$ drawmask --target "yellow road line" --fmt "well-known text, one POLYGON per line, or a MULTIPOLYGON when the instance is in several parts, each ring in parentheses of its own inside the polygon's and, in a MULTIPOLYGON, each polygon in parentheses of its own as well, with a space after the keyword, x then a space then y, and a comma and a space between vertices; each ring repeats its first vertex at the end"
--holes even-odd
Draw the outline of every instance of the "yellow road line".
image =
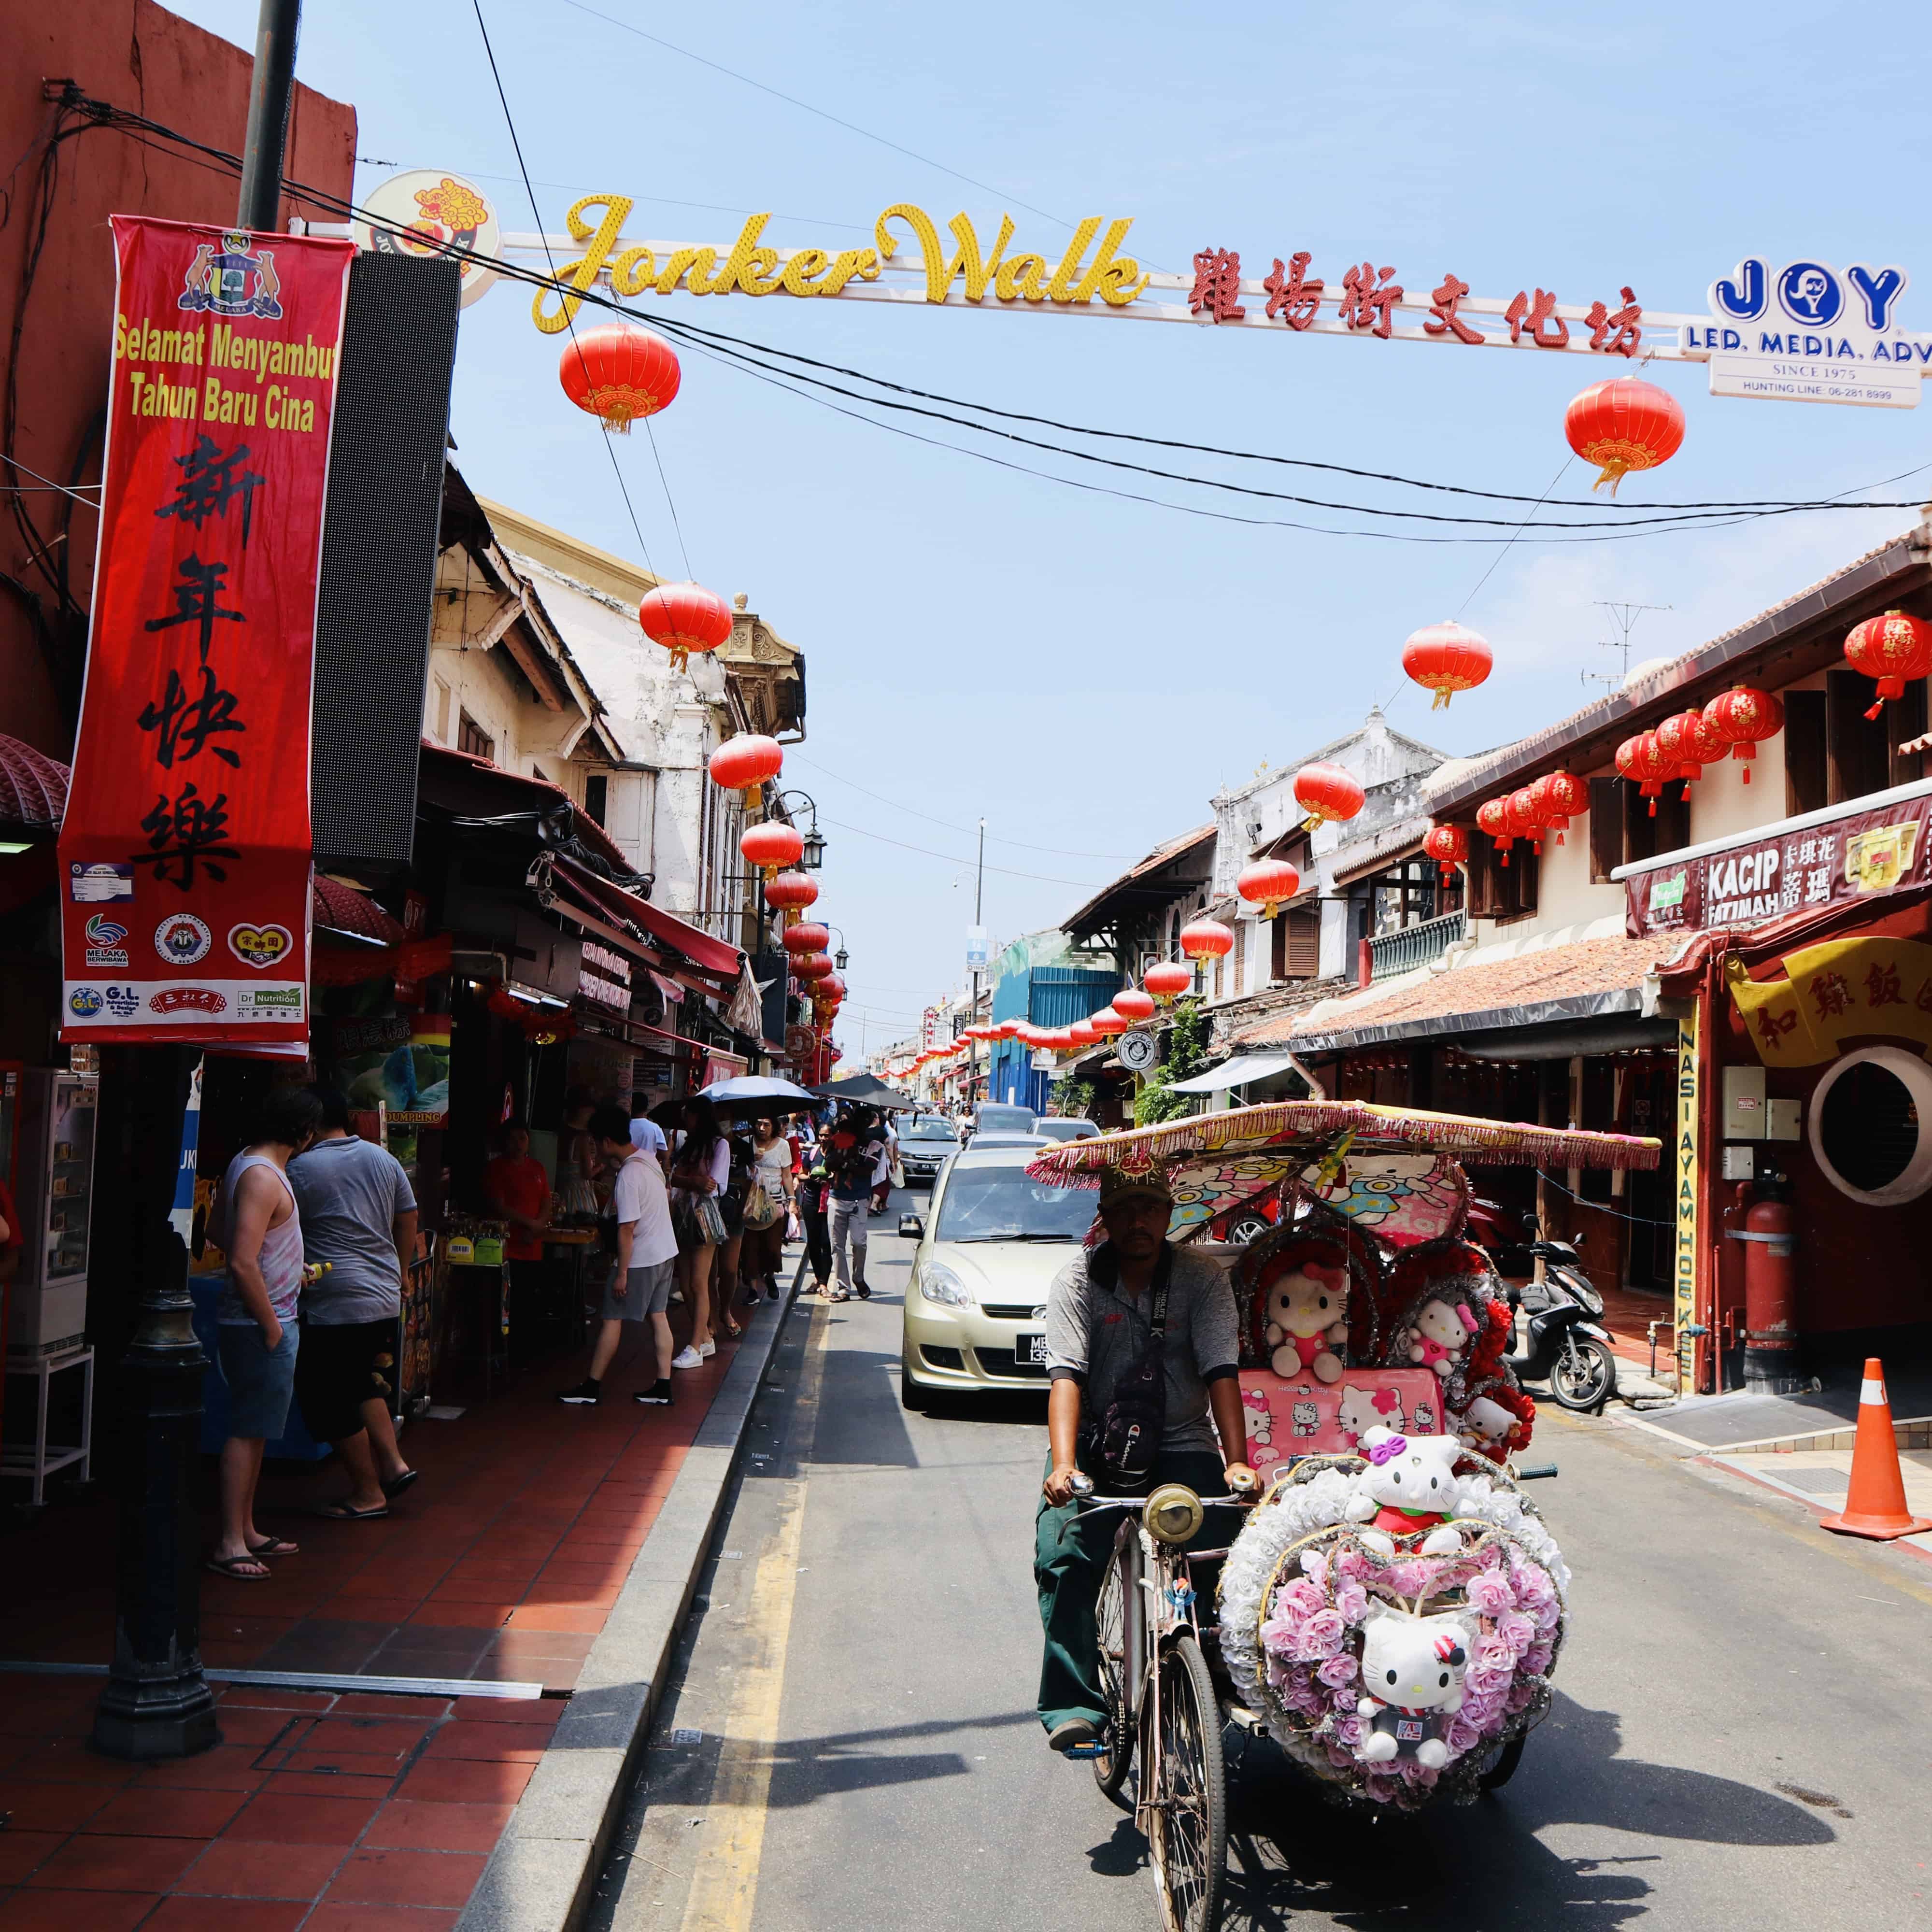
MULTIPOLYGON (((776 1754, 805 1506, 805 1478, 800 1474, 786 1482, 776 1534, 755 1570, 750 1610, 755 1654, 736 1674, 707 1809, 725 1836, 697 1862, 682 1922, 683 1932, 748 1932, 753 1918, 770 1781, 776 1754)), ((788 1432, 800 1464, 807 1460, 813 1441, 831 1320, 823 1306, 814 1310, 801 1385, 788 1432)))

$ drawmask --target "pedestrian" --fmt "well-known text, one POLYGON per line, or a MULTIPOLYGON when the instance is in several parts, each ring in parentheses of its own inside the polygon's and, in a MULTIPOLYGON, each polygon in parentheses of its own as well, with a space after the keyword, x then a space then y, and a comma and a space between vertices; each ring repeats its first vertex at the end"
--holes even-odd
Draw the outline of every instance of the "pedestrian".
POLYGON ((826 1221, 835 1270, 835 1283, 830 1299, 844 1301, 855 1292, 862 1300, 872 1293, 865 1276, 868 1215, 878 1166, 884 1157, 884 1143, 869 1110, 859 1109, 834 1130, 830 1137, 830 1201, 826 1221))
POLYGON ((881 1112, 876 1117, 882 1144, 873 1177, 874 1184, 869 1212, 871 1219, 883 1216, 888 1205, 891 1189, 896 1185, 903 1186, 903 1170, 896 1175, 894 1170, 899 1166, 896 1132, 890 1112, 881 1112))
POLYGON ((297 1310, 303 1274, 303 1238, 298 1208, 286 1174, 290 1158, 310 1144, 322 1118, 316 1096, 304 1088, 284 1085, 271 1090, 258 1108, 251 1140, 227 1166, 220 1189, 220 1214, 229 1274, 218 1306, 218 1355, 228 1394, 229 1432, 220 1457, 220 1532, 207 1568, 236 1580, 266 1580, 272 1575, 266 1558, 299 1553, 296 1543, 262 1534, 253 1517, 266 1442, 284 1435, 291 1404, 299 1342, 297 1310))
POLYGON ((398 1444, 392 1411, 404 1276, 415 1256, 418 1208, 406 1171, 386 1150, 348 1132, 351 1111, 346 1096, 331 1088, 314 1090, 321 1124, 313 1147, 290 1164, 289 1177, 299 1210, 305 1258, 328 1266, 302 1292, 296 1391, 310 1436, 332 1444, 350 1481, 348 1495, 316 1513, 342 1522, 382 1519, 393 1502, 418 1480, 398 1444))
POLYGON ((559 1153, 554 1214, 557 1220, 594 1220, 600 1216, 602 1207, 598 1183, 603 1176, 595 1139, 587 1126, 594 1104, 591 1094, 579 1086, 567 1091, 559 1153))
POLYGON ((497 1154, 484 1166, 482 1190, 496 1213, 509 1224, 505 1250, 512 1298, 512 1324, 519 1331, 535 1317, 543 1303, 544 1286, 543 1234, 550 1226, 552 1193, 549 1177, 542 1163, 530 1154, 530 1137, 526 1126, 512 1122, 497 1130, 497 1154))
POLYGON ((732 1311, 740 1301, 742 1284, 740 1265, 746 1231, 743 1216, 751 1184, 752 1149, 748 1136, 740 1123, 725 1135, 730 1155, 727 1184, 718 1202, 727 1232, 714 1268, 712 1302, 718 1323, 728 1336, 736 1340, 743 1332, 732 1311))
POLYGON ((779 1134, 776 1120, 761 1117, 754 1122, 752 1186, 745 1209, 746 1258, 742 1264, 750 1296, 754 1300, 761 1280, 768 1299, 777 1300, 788 1220, 792 1210, 794 1155, 790 1141, 779 1134))
POLYGON ((730 1178, 730 1150, 710 1102, 701 1096, 691 1096, 682 1104, 682 1129, 674 1156, 671 1178, 674 1218, 679 1234, 680 1278, 692 1306, 693 1323, 690 1340, 673 1361, 674 1369, 696 1369, 716 1352, 710 1322, 712 1273, 718 1250, 728 1237, 718 1202, 730 1178))
POLYGON ((602 1157, 615 1168, 608 1219, 614 1223, 615 1260, 601 1300, 599 1328, 586 1380, 558 1394, 557 1400, 570 1406, 595 1406, 600 1401, 602 1383, 617 1349, 624 1323, 650 1322, 656 1378, 647 1388, 633 1392, 633 1401, 644 1406, 668 1406, 673 1400, 673 1340, 666 1307, 679 1254, 664 1172, 655 1154, 634 1145, 625 1110, 611 1106, 594 1109, 589 1124, 602 1157))
POLYGON ((825 1136, 815 1136, 801 1154, 802 1170, 796 1184, 795 1195, 813 1280, 809 1292, 822 1295, 830 1292, 832 1278, 832 1260, 828 1226, 830 1200, 829 1142, 825 1136))
POLYGON ((647 1110, 637 1103, 638 1096, 634 1096, 631 1124, 632 1144, 638 1150, 650 1154, 658 1160, 661 1168, 668 1172, 670 1143, 664 1123, 671 1114, 672 1103, 665 1103, 655 1110, 647 1110))

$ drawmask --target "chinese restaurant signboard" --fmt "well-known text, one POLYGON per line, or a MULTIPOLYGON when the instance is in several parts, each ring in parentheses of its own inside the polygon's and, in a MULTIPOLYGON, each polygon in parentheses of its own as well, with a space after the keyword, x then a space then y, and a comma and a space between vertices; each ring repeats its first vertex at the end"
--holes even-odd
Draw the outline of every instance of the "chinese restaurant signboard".
POLYGON ((1630 874, 1627 878, 1626 930, 1633 938, 1681 931, 1756 926, 1788 915, 1886 892, 1932 878, 1932 839, 1928 839, 1932 796, 1920 795, 1882 807, 1630 874))
POLYGON ((60 846, 65 1040, 224 1044, 301 1052, 307 1043, 310 864, 308 768, 313 650, 328 450, 351 244, 116 216, 117 302, 99 544, 81 726, 60 846))
POLYGON ((1734 956, 1727 963, 1732 998, 1761 1060, 1767 1066, 1809 1066, 1834 1058, 1852 1037, 1894 1037, 1932 1048, 1932 945, 1882 935, 1868 935, 1800 948, 1778 962, 1779 976, 1753 981, 1734 956))

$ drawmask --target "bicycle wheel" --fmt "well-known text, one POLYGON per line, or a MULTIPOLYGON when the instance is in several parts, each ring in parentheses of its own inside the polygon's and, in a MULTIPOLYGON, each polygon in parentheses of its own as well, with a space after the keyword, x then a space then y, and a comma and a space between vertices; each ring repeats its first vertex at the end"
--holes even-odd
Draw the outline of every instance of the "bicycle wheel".
POLYGON ((1100 1683, 1108 1724, 1108 1750, 1091 1761, 1095 1780, 1101 1791, 1110 1798, 1116 1798, 1124 1784, 1134 1754, 1134 1740, 1125 1683, 1125 1659, 1129 1599, 1125 1560, 1127 1539, 1132 1532, 1132 1525, 1124 1525, 1109 1561, 1096 1606, 1100 1683))
POLYGON ((1518 1767, 1525 1748, 1526 1735, 1520 1733, 1498 1748, 1486 1761, 1478 1773, 1479 1788, 1486 1792, 1496 1790, 1508 1783, 1518 1767))
POLYGON ((1158 1710, 1152 1719, 1159 1726, 1158 1784, 1150 1809, 1150 1852, 1160 1893, 1162 1923, 1166 1932, 1214 1932, 1219 1924, 1226 1862, 1226 1801, 1220 1707, 1204 1657, 1193 1635, 1183 1634, 1162 1657, 1158 1710))

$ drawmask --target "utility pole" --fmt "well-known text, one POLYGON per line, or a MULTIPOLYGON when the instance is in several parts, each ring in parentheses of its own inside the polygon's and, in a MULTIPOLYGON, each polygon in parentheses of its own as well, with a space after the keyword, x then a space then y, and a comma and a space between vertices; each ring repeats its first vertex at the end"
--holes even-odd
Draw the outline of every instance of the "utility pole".
MULTIPOLYGON (((979 820, 976 878, 974 923, 976 948, 979 942, 982 923, 985 821, 982 816, 979 820)), ((969 1038, 968 1078, 966 1097, 969 1109, 976 1107, 977 1099, 977 1040, 969 1038)), ((978 1025, 977 1008, 980 974, 976 965, 971 975, 971 997, 969 1008, 969 1024, 978 1025)))
POLYGON ((1613 690, 1621 688, 1628 676, 1631 632, 1639 616, 1646 612, 1659 613, 1670 610, 1675 607, 1658 607, 1595 599, 1596 605, 1609 611, 1620 634, 1618 640, 1599 640, 1600 647, 1620 651, 1619 671, 1614 674, 1581 673, 1584 683, 1601 682, 1613 690))
POLYGON ((244 229, 271 232, 278 229, 286 131, 290 112, 301 0, 261 0, 237 216, 238 225, 244 229))

